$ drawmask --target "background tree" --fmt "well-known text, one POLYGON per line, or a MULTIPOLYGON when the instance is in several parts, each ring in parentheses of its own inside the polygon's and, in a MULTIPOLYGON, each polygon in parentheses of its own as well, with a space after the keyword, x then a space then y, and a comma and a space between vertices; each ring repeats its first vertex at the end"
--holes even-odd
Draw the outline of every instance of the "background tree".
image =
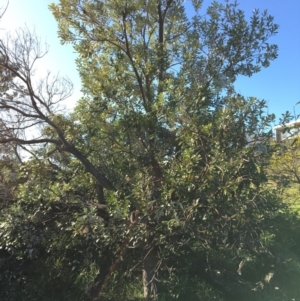
POLYGON ((290 139, 284 140, 280 143, 274 144, 273 146, 274 150, 273 155, 268 168, 268 172, 272 181, 274 185, 278 186, 278 187, 283 195, 284 200, 289 204, 290 208, 293 208, 297 213, 299 210, 299 200, 298 196, 300 179, 299 144, 299 138, 296 132, 290 139))

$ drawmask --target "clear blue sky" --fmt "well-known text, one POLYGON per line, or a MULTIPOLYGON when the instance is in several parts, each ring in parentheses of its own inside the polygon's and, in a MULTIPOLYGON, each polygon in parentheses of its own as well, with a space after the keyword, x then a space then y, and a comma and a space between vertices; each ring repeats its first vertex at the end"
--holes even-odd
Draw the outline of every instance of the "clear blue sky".
MULTIPOLYGON (((266 100, 269 106, 269 112, 275 113, 277 117, 288 110, 293 112, 295 104, 300 100, 300 0, 239 0, 240 8, 246 12, 246 15, 250 16, 253 9, 257 8, 261 10, 267 9, 269 13, 275 17, 275 21, 280 25, 279 32, 271 41, 279 46, 279 56, 277 60, 273 62, 269 68, 263 70, 259 73, 250 78, 244 77, 239 78, 236 84, 236 88, 239 93, 246 96, 253 96, 266 100)), ((48 42, 50 47, 50 51, 43 64, 43 68, 58 72, 63 76, 67 75, 73 82, 75 86, 75 92, 70 104, 74 103, 80 94, 80 80, 78 77, 74 60, 75 55, 71 46, 61 45, 57 36, 57 25, 48 8, 49 3, 58 1, 44 0, 11 0, 6 14, 0 24, 1 36, 6 29, 11 30, 26 24, 30 28, 35 28, 38 35, 48 42)), ((300 113, 300 104, 296 108, 296 112, 300 113)), ((211 1, 204 0, 204 7, 211 1)), ((5 5, 6 1, 2 0, 0 5, 5 5)))
MULTIPOLYGON (((269 13, 275 17, 275 21, 279 26, 278 34, 270 40, 279 46, 279 57, 266 69, 264 69, 259 73, 250 78, 244 77, 239 79, 236 84, 236 89, 242 94, 248 96, 255 96, 259 98, 264 99, 268 102, 270 112, 275 113, 277 117, 288 110, 293 112, 295 104, 300 101, 300 0, 239 0, 240 7, 250 14, 253 8, 267 9, 269 13)), ((295 107, 296 113, 300 114, 300 104, 295 107)))

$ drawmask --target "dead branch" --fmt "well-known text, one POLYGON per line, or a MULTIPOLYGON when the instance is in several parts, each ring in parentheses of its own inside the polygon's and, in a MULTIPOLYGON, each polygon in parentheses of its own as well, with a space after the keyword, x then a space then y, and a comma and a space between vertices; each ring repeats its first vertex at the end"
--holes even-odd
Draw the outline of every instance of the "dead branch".
POLYGON ((17 31, 15 38, 7 34, 6 39, 0 40, 0 144, 29 145, 42 147, 48 144, 53 144, 62 151, 68 152, 75 156, 96 179, 101 186, 109 190, 115 190, 113 185, 86 157, 67 136, 63 127, 56 117, 59 111, 62 102, 71 96, 73 90, 73 86, 69 79, 57 77, 51 78, 51 74, 49 71, 45 78, 36 83, 34 82, 35 76, 35 66, 37 61, 44 57, 47 53, 47 49, 42 49, 40 40, 35 35, 26 28, 17 31), (45 130, 47 129, 51 129, 50 134, 45 130))

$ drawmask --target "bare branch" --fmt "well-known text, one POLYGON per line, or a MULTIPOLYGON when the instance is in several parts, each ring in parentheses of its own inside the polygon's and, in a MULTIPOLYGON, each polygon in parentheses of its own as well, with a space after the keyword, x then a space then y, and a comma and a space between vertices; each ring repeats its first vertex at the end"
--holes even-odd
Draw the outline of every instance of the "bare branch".
POLYGON ((58 140, 52 139, 39 139, 27 140, 16 138, 0 138, 0 144, 9 143, 14 142, 23 145, 37 144, 46 143, 52 143, 58 145, 60 145, 60 143, 58 140))
POLYGON ((33 81, 35 74, 35 65, 37 61, 45 56, 47 49, 42 49, 40 40, 26 28, 18 31, 15 38, 7 35, 6 40, 0 40, 0 144, 11 144, 23 146, 28 145, 55 144, 60 150, 68 152, 75 156, 96 179, 100 185, 109 190, 115 190, 113 184, 101 173, 94 166, 76 147, 67 137, 64 128, 56 116, 59 110, 61 102, 71 96, 73 90, 73 86, 69 79, 62 79, 56 76, 52 79, 49 71, 45 78, 35 85, 33 81), (47 128, 51 129, 50 134, 45 131, 47 128), (30 134, 30 138, 26 137, 30 134))
MULTIPOLYGON (((3 11, 2 13, 1 11, 0 17, 0 21, 1 19, 7 10, 9 3, 9 2, 8 0, 6 6, 3 11)), ((2 9, 2 8, 1 7, 1 9, 2 9)))

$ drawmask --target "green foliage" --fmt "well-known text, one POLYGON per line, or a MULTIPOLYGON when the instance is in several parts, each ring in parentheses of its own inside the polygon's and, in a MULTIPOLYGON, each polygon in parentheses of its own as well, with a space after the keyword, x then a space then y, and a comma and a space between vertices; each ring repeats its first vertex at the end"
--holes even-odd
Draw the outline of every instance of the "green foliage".
MULTIPOLYGON (((195 12, 193 19, 187 19, 183 1, 157 1, 121 0, 99 1, 63 0, 49 7, 59 23, 59 34, 63 42, 71 42, 79 55, 77 61, 85 95, 70 116, 58 115, 50 117, 55 126, 44 127, 42 135, 47 138, 64 137, 72 151, 56 143, 35 151, 31 159, 17 167, 22 182, 17 184, 15 197, 10 206, 1 212, 1 227, 0 240, 4 250, 10 257, 2 269, 16 275, 18 270, 12 262, 22 262, 25 268, 36 272, 26 278, 31 281, 21 293, 27 297, 36 296, 44 300, 94 300, 100 296, 105 300, 139 300, 143 298, 166 300, 223 300, 237 298, 241 300, 259 300, 261 295, 267 300, 281 299, 293 287, 285 284, 283 289, 269 292, 269 284, 281 280, 276 273, 281 269, 289 276, 288 251, 296 255, 295 232, 291 234, 289 246, 283 233, 297 222, 281 215, 285 210, 277 189, 268 184, 266 165, 272 153, 260 151, 259 146, 268 144, 271 137, 270 125, 275 116, 265 114, 266 103, 255 98, 245 98, 234 91, 234 81, 239 74, 249 76, 270 64, 277 55, 277 47, 268 43, 269 38, 276 33, 278 27, 267 13, 255 10, 249 21, 235 3, 214 3, 202 14, 200 9, 202 1, 193 1, 195 12), (91 170, 101 171, 113 185, 106 185, 104 192, 97 173, 91 170), (284 228, 277 224, 285 221, 284 228)), ((19 298, 17 284, 10 279, 1 286, 11 285, 15 291, 14 299, 19 298)), ((292 264, 299 263, 296 256, 292 264)))
POLYGON ((284 201, 288 204, 290 209, 295 212, 299 213, 300 204, 298 195, 299 195, 300 172, 299 155, 299 138, 291 139, 280 144, 274 146, 275 150, 271 159, 270 164, 268 168, 268 172, 271 180, 274 186, 278 187, 278 188, 282 194, 284 201))

